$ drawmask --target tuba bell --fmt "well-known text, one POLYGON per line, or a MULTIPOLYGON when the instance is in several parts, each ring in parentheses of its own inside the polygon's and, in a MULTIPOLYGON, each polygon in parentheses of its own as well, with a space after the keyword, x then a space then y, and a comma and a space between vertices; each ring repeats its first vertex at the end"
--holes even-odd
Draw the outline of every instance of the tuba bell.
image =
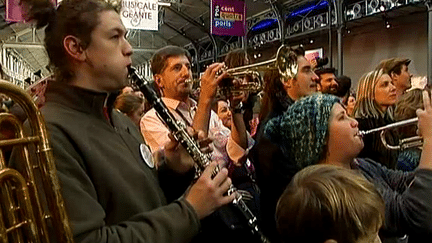
POLYGON ((73 237, 61 192, 61 189, 51 149, 49 144, 44 120, 39 110, 28 93, 21 88, 6 81, 0 80, 0 93, 4 94, 9 97, 24 110, 27 118, 29 129, 24 130, 22 122, 15 116, 9 113, 0 113, 0 198, 1 202, 0 211, 0 243, 15 242, 73 242, 73 237), (11 167, 7 160, 13 146, 13 155, 19 156, 20 160, 14 160, 14 167, 11 167))

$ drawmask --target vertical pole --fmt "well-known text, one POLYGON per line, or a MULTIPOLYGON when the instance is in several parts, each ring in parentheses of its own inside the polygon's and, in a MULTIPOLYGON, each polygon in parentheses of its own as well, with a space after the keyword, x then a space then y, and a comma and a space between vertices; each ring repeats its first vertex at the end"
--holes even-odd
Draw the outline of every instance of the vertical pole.
POLYGON ((138 31, 138 36, 137 34, 138 42, 137 40, 138 46, 139 47, 141 47, 141 31, 140 30, 136 30, 138 31))
POLYGON ((333 31, 332 24, 331 14, 332 10, 332 5, 333 1, 329 1, 328 4, 328 36, 329 54, 328 56, 329 60, 329 66, 332 67, 333 67, 333 56, 332 39, 332 29, 333 31))
POLYGON ((337 26, 338 52, 338 60, 337 71, 337 75, 343 75, 343 31, 345 22, 344 20, 343 1, 344 0, 335 0, 337 4, 336 5, 337 26))
POLYGON ((219 53, 217 52, 219 52, 218 45, 216 40, 212 34, 208 33, 209 36, 213 46, 213 62, 217 62, 218 57, 219 53))
POLYGON ((277 17, 278 23, 278 27, 280 31, 280 32, 281 40, 280 38, 281 44, 284 44, 285 40, 285 22, 284 18, 282 5, 276 0, 277 1, 270 1, 270 2, 272 9, 276 15, 277 17))
POLYGON ((248 48, 247 38, 247 34, 246 32, 245 36, 242 36, 241 41, 241 47, 246 53, 248 48))
POLYGON ((198 52, 199 48, 198 44, 194 43, 192 43, 192 46, 194 50, 195 54, 194 53, 195 57, 196 73, 196 78, 199 79, 200 69, 200 64, 199 59, 200 57, 198 52))
POLYGON ((343 75, 343 43, 342 30, 343 30, 340 26, 337 30, 338 44, 338 68, 337 66, 338 72, 337 70, 338 76, 343 75))
POLYGON ((35 37, 36 39, 36 29, 33 25, 32 27, 32 42, 35 43, 36 42, 35 37))
POLYGON ((428 11, 428 37, 427 56, 427 71, 428 85, 431 85, 432 83, 432 66, 431 68, 432 62, 432 0, 426 0, 425 3, 427 7, 428 11))

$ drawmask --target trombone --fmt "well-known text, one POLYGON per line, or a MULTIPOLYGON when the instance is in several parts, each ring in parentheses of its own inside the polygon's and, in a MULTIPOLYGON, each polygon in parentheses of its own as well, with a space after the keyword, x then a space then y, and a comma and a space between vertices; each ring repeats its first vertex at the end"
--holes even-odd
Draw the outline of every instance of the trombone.
POLYGON ((397 145, 392 145, 388 144, 385 138, 385 132, 390 129, 396 128, 404 126, 414 125, 418 123, 418 119, 417 117, 393 123, 385 126, 373 129, 366 131, 359 131, 359 135, 363 137, 364 136, 371 133, 377 132, 381 132, 380 137, 382 142, 385 147, 391 150, 404 150, 410 148, 416 147, 420 147, 423 145, 423 141, 422 137, 418 136, 415 136, 399 140, 399 144, 397 145))

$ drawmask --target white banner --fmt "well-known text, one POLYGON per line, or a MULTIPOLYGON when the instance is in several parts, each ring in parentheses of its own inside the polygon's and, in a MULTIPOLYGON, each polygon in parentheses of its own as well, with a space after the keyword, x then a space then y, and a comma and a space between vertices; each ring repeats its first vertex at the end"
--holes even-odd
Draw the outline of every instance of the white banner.
POLYGON ((120 15, 122 20, 124 24, 127 29, 156 30, 158 30, 158 0, 122 0, 122 7, 120 15))

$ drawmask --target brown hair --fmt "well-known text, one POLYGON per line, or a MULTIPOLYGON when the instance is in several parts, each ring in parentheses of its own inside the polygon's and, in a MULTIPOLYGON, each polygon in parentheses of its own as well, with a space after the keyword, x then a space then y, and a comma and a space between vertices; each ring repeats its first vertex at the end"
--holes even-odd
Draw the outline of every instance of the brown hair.
POLYGON ((332 238, 338 242, 353 243, 373 233, 377 232, 384 222, 384 201, 372 183, 357 172, 337 166, 320 164, 307 167, 296 174, 278 201, 276 212, 276 222, 283 241, 292 242, 321 243, 332 238))
POLYGON ((391 73, 395 73, 398 75, 400 75, 402 70, 402 66, 404 65, 408 66, 410 64, 411 60, 406 58, 389 58, 391 59, 386 59, 381 61, 380 63, 376 68, 376 70, 383 69, 383 72, 391 76, 391 73))
POLYGON ((114 105, 115 108, 128 115, 130 115, 135 111, 141 107, 144 101, 145 100, 137 95, 129 93, 125 93, 120 95, 116 98, 114 105))
POLYGON ((418 109, 422 109, 424 108, 423 103, 423 90, 417 88, 404 93, 396 103, 395 106, 394 116, 396 121, 399 121, 407 119, 416 117, 417 116, 416 111, 418 109))
POLYGON ((71 35, 80 39, 82 48, 86 49, 91 41, 91 33, 99 23, 99 13, 106 11, 115 11, 119 13, 121 5, 121 1, 109 0, 63 0, 56 9, 51 0, 20 0, 25 10, 25 16, 26 20, 35 20, 37 28, 41 28, 47 26, 45 30, 45 46, 50 60, 50 64, 54 69, 55 76, 57 81, 68 81, 74 76, 70 69, 66 51, 63 46, 63 41, 66 36, 71 35))
MULTIPOLYGON (((417 117, 416 110, 424 108, 423 99, 423 94, 422 96, 423 90, 421 89, 413 89, 403 94, 400 98, 396 103, 394 113, 395 121, 400 121, 412 118, 417 117)), ((398 129, 401 138, 411 137, 416 135, 417 125, 411 125, 409 126, 403 126, 398 129)))
POLYGON ((278 96, 281 92, 284 96, 288 96, 286 92, 281 81, 281 77, 278 70, 274 69, 265 72, 263 80, 264 82, 264 94, 262 100, 261 108, 259 116, 259 120, 262 121, 274 110, 276 105, 278 102, 278 96))
POLYGON ((228 68, 233 68, 248 65, 247 60, 251 60, 250 59, 248 56, 246 51, 242 49, 237 49, 229 52, 226 56, 224 60, 225 64, 228 68))
MULTIPOLYGON (((261 110, 259 116, 259 120, 262 121, 273 111, 279 102, 279 96, 287 97, 288 95, 282 83, 283 82, 283 78, 281 74, 279 69, 271 69, 265 72, 263 80, 264 90, 263 89, 264 94, 262 100, 261 110)), ((295 63, 297 63, 300 56, 305 56, 305 50, 300 46, 295 48, 289 48, 288 53, 284 53, 288 59, 295 59, 295 63)), ((299 71, 297 70, 294 72, 296 73, 299 71)), ((286 68, 291 68, 290 66, 286 68)))
POLYGON ((185 49, 177 46, 173 46, 169 45, 169 46, 164 47, 155 52, 151 59, 151 70, 153 74, 153 75, 160 74, 162 73, 167 66, 167 59, 171 57, 186 56, 188 59, 190 63, 191 61, 191 56, 189 52, 185 49))

